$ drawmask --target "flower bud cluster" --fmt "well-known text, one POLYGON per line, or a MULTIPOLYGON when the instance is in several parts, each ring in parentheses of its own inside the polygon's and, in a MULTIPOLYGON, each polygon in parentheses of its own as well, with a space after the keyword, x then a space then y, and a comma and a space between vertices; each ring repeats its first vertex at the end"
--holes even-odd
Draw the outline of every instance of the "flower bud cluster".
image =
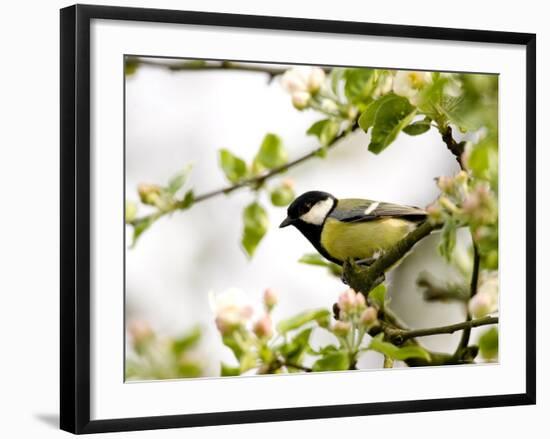
POLYGON ((153 184, 145 183, 140 183, 138 186, 138 192, 140 199, 143 204, 155 206, 159 203, 161 195, 161 187, 157 185, 153 184))
POLYGON ((367 306, 365 298, 363 294, 355 292, 353 289, 348 289, 339 296, 338 303, 339 312, 338 319, 333 326, 333 331, 337 336, 348 332, 352 329, 352 325, 355 324, 367 329, 377 324, 377 309, 371 306, 367 306))
POLYGON ((474 181, 470 179, 465 171, 461 171, 453 177, 445 176, 437 178, 437 184, 442 193, 438 200, 427 208, 428 215, 432 222, 437 223, 441 223, 453 216, 459 223, 471 225, 474 230, 482 226, 494 225, 498 219, 498 209, 496 196, 489 186, 488 182, 478 180, 474 181))
POLYGON ((244 293, 240 290, 233 288, 225 291, 215 296, 210 293, 210 304, 215 316, 215 322, 219 332, 223 335, 228 335, 240 328, 243 328, 249 321, 253 314, 253 308, 244 301, 244 293))
MULTIPOLYGON (((295 67, 286 71, 281 78, 281 84, 285 90, 291 94, 292 103, 298 110, 302 110, 308 107, 312 98, 319 92, 325 81, 325 72, 319 67, 304 67, 295 67)), ((330 103, 325 103, 325 105, 330 105, 330 103)))

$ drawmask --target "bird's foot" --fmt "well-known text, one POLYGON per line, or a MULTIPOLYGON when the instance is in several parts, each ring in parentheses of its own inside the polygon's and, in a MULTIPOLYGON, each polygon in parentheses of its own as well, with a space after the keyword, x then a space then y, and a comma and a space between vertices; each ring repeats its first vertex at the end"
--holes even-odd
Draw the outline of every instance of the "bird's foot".
POLYGON ((356 264, 364 266, 369 266, 373 264, 378 259, 384 254, 380 251, 378 251, 374 253, 372 257, 356 260, 355 261, 356 264))

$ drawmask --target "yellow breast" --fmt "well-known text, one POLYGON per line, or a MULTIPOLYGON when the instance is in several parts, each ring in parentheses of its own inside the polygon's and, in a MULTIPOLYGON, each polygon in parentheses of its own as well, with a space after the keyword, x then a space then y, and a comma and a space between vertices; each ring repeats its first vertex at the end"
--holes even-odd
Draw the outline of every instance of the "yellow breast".
POLYGON ((329 217, 325 223, 321 235, 321 244, 331 256, 341 261, 344 261, 350 258, 355 259, 364 259, 371 258, 378 252, 383 252, 405 237, 416 226, 412 222, 400 219, 390 218, 363 222, 351 223, 345 223, 329 217))

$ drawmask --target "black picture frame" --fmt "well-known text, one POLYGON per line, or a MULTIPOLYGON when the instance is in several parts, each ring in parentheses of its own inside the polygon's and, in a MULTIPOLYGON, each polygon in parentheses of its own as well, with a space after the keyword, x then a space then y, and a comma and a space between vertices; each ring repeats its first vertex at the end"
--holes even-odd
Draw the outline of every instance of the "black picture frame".
POLYGON ((535 168, 536 158, 536 34, 352 22, 167 10, 100 6, 76 5, 62 9, 60 22, 61 146, 61 207, 60 336, 60 425, 62 429, 74 433, 89 433, 291 420, 336 417, 536 404, 536 317, 535 312, 536 286, 535 282, 536 234, 535 228, 536 206, 535 168), (526 46, 526 140, 527 150, 526 271, 527 275, 526 294, 526 392, 516 394, 325 406, 143 417, 137 418, 90 420, 90 131, 90 22, 94 19, 119 20, 298 31, 471 42, 512 44, 526 46))

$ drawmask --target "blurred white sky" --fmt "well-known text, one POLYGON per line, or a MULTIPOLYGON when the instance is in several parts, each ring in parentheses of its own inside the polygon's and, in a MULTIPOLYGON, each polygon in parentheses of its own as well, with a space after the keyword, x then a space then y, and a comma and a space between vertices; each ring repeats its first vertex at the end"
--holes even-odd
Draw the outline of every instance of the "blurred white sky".
MULTIPOLYGON (((230 287, 241 288, 257 307, 264 289, 269 286, 279 293, 280 303, 275 312, 275 319, 316 307, 331 307, 345 287, 339 280, 326 274, 323 269, 296 263, 302 255, 315 250, 294 228, 278 229, 278 225, 285 216, 285 209, 272 207, 263 195, 260 199, 269 212, 271 223, 269 232, 259 246, 253 259, 249 262, 239 245, 242 226, 242 208, 255 197, 249 190, 244 189, 227 196, 221 196, 193 206, 190 210, 162 219, 142 235, 136 247, 126 251, 127 320, 146 319, 155 329, 168 334, 175 334, 199 323, 206 333, 201 349, 210 356, 209 373, 217 374, 220 359, 232 363, 232 355, 223 346, 216 331, 208 301, 208 291, 220 292, 230 287)), ((269 85, 265 74, 234 71, 174 72, 142 65, 126 82, 126 192, 128 200, 137 200, 136 187, 139 182, 165 183, 169 177, 189 163, 195 165, 188 185, 198 194, 227 185, 218 163, 217 150, 225 147, 250 162, 267 131, 282 137, 292 159, 318 146, 315 139, 305 135, 307 128, 322 116, 312 111, 299 112, 292 107, 289 98, 276 79, 269 85)), ((297 194, 313 189, 329 191, 339 198, 359 197, 413 205, 424 206, 434 200, 438 192, 434 180, 435 176, 455 174, 458 166, 435 130, 413 138, 402 133, 388 149, 376 157, 367 150, 368 136, 358 131, 333 149, 325 160, 313 159, 286 173, 295 180, 297 194)), ((412 327, 422 327, 459 321, 464 317, 459 305, 425 304, 414 282, 422 268, 439 274, 449 271, 436 253, 437 236, 432 236, 420 245, 414 255, 394 271, 391 292, 393 299, 392 306, 412 327)), ((459 334, 453 337, 443 336, 426 339, 428 346, 435 349, 452 349, 459 334)), ((129 228, 127 242, 131 242, 129 228)), ((379 366, 374 358, 372 365, 379 366)))

